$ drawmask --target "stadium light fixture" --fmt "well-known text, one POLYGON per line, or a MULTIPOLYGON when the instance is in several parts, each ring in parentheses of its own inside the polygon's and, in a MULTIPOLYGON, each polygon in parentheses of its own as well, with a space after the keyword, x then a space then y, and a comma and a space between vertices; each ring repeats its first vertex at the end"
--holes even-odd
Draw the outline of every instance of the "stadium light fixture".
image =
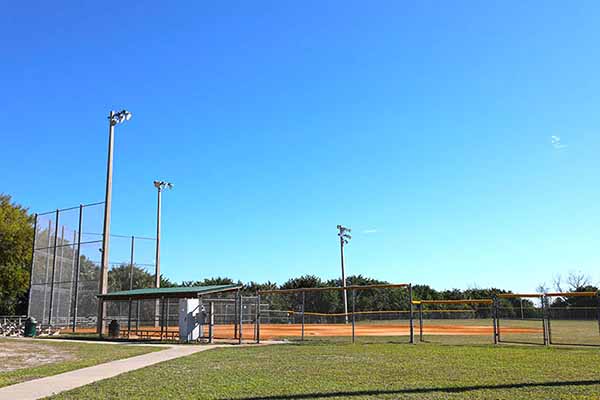
POLYGON ((344 246, 348 244, 351 238, 350 231, 351 233, 351 229, 342 225, 337 225, 338 232, 338 236, 340 240, 341 271, 342 273, 342 285, 344 289, 343 292, 344 307, 345 317, 345 322, 348 323, 348 309, 347 292, 346 287, 347 285, 345 271, 345 265, 344 246))

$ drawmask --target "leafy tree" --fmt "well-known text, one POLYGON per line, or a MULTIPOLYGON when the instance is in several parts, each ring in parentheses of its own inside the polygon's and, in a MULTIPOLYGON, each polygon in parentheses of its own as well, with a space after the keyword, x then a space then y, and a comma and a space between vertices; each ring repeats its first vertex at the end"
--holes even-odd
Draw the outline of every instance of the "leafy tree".
POLYGON ((33 216, 29 215, 28 210, 20 205, 11 201, 11 197, 0 193, 0 314, 26 313, 26 300, 29 283, 29 271, 31 260, 31 254, 33 231, 33 216))

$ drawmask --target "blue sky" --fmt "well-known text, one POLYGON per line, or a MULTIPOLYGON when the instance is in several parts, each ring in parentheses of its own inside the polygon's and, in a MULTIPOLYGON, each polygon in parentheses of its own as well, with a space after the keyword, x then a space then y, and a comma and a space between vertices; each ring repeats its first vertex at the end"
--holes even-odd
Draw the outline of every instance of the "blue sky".
POLYGON ((150 236, 154 235, 155 195, 153 179, 171 180, 176 188, 164 195, 162 269, 171 280, 190 280, 219 275, 245 280, 281 282, 307 272, 329 278, 339 276, 339 251, 335 226, 341 223, 353 228, 353 238, 347 249, 347 272, 398 282, 426 283, 438 288, 490 286, 528 292, 557 274, 579 269, 600 282, 598 243, 600 236, 600 112, 599 3, 591 1, 568 4, 559 1, 465 2, 258 1, 250 2, 123 4, 87 5, 76 2, 6 4, 0 17, 0 74, 3 154, 1 189, 35 212, 103 200, 108 110, 128 108, 134 119, 116 130, 112 232, 150 236))

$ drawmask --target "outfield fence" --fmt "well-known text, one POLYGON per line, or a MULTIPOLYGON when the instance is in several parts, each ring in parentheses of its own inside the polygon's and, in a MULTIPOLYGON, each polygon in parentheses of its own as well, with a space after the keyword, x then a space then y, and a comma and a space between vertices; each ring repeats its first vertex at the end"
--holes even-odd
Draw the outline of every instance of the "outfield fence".
POLYGON ((283 338, 302 341, 311 339, 328 340, 335 338, 349 338, 353 342, 379 336, 407 338, 407 342, 414 343, 412 288, 411 284, 391 284, 389 285, 373 285, 338 287, 298 288, 258 291, 258 326, 257 330, 258 338, 283 338), (348 312, 345 312, 344 298, 348 299, 348 312), (344 297, 344 291, 349 295, 344 297))
POLYGON ((463 338, 461 342, 484 343, 494 340, 494 314, 493 301, 489 299, 461 299, 459 300, 417 300, 412 302, 417 307, 419 326, 419 341, 424 342, 442 342, 447 341, 449 337, 454 338, 459 336, 463 338))

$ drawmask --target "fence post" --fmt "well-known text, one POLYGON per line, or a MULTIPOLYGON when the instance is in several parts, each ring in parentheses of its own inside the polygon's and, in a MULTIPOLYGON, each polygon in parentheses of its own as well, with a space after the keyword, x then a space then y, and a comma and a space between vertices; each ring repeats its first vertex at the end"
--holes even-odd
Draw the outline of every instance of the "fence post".
POLYGON ((256 301, 257 299, 256 312, 255 330, 256 334, 256 343, 259 344, 260 342, 260 320, 261 316, 260 309, 261 299, 260 294, 257 294, 256 301))
POLYGON ((493 297, 492 310, 493 330, 493 342, 494 344, 498 344, 497 330, 497 312, 496 308, 497 298, 495 294, 493 297))
POLYGON ((597 303, 596 307, 598 324, 599 334, 600 336, 600 292, 597 292, 596 297, 597 303))
POLYGON ((422 342, 423 340, 423 304, 421 303, 420 302, 418 306, 419 318, 419 341, 422 342))
POLYGON ((136 302, 136 331, 139 330, 140 316, 140 299, 137 299, 136 302))
POLYGON ((414 345, 414 320, 413 311, 413 293, 412 284, 409 284, 408 289, 409 287, 409 323, 410 337, 409 342, 414 345))
POLYGON ((75 270, 76 268, 75 277, 75 289, 73 301, 73 312, 72 331, 75 332, 76 330, 77 319, 78 305, 79 277, 80 273, 80 253, 82 232, 83 206, 84 205, 80 204, 79 209, 79 217, 77 237, 77 254, 76 263, 75 270))
POLYGON ((161 342, 163 340, 164 324, 164 307, 165 303, 164 300, 164 296, 159 299, 161 306, 160 311, 161 309, 161 313, 159 321, 160 321, 160 327, 161 329, 160 338, 161 342))
MULTIPOLYGON (((352 343, 355 343, 355 307, 356 297, 356 293, 355 289, 352 289, 352 343)), ((347 319, 347 314, 346 317, 347 319)))
POLYGON ((59 264, 58 280, 57 301, 57 307, 56 314, 57 314, 55 318, 59 318, 58 323, 59 327, 61 325, 60 320, 60 303, 61 295, 62 273, 63 269, 64 251, 65 229, 64 224, 61 229, 60 257, 59 264))
POLYGON ((238 334, 239 340, 239 344, 242 344, 243 336, 243 300, 242 293, 243 292, 239 291, 239 330, 238 334))
POLYGON ((37 212, 34 216, 34 226, 33 230, 32 249, 32 255, 30 273, 30 280, 28 300, 28 313, 27 311, 28 316, 31 316, 31 305, 32 301, 31 300, 32 296, 34 277, 35 253, 37 230, 38 214, 37 216, 37 212))
POLYGON ((128 332, 127 337, 129 340, 131 333, 131 324, 132 306, 132 300, 133 299, 129 298, 128 307, 128 332))
POLYGON ((45 268, 44 279, 44 297, 41 318, 40 323, 43 324, 43 318, 45 317, 46 313, 47 288, 48 286, 48 273, 50 257, 50 250, 51 236, 52 238, 51 232, 52 222, 49 217, 48 222, 46 256, 45 268))
POLYGON ((542 315, 543 337, 543 343, 546 347, 549 343, 548 330, 547 317, 546 304, 545 297, 543 294, 540 296, 542 311, 542 315))
POLYGON ((305 329, 305 291, 302 291, 302 302, 301 313, 302 311, 301 318, 301 340, 304 341, 305 329))
POLYGON ((209 314, 210 312, 209 321, 209 343, 213 343, 214 333, 214 302, 210 300, 209 305, 209 314))
POLYGON ((56 263, 57 249, 58 231, 59 215, 59 211, 57 208, 56 212, 54 241, 53 252, 53 261, 51 277, 50 294, 49 304, 48 323, 49 326, 52 326, 52 315, 54 286, 55 276, 56 263))
MULTIPOLYGON (((234 338, 237 339, 238 337, 238 326, 239 320, 238 322, 239 313, 238 306, 239 308, 240 295, 240 291, 238 290, 236 294, 234 305, 234 338)), ((225 309, 227 308, 225 305, 225 309)))
POLYGON ((134 278, 133 280, 134 270, 134 256, 135 236, 131 236, 130 257, 130 280, 129 289, 132 290, 133 288, 133 284, 134 278))

